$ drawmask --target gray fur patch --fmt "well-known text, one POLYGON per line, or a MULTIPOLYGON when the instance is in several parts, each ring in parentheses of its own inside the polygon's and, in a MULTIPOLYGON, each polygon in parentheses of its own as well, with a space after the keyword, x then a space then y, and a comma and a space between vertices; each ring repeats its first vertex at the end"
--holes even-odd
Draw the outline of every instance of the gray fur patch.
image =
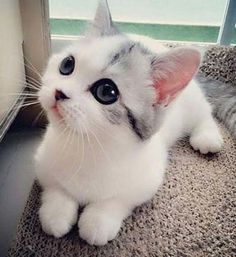
POLYGON ((124 60, 132 51, 132 50, 137 49, 141 54, 146 55, 152 56, 153 54, 146 48, 139 43, 131 41, 127 41, 119 50, 118 52, 112 54, 111 59, 105 69, 110 66, 113 65, 114 65, 124 60))
POLYGON ((114 106, 114 105, 110 108, 109 106, 108 108, 106 107, 103 108, 103 111, 106 117, 109 121, 110 122, 113 124, 120 124, 122 121, 123 114, 124 112, 122 107, 120 106, 114 106))
POLYGON ((151 117, 155 117, 154 113, 151 114, 153 115, 145 115, 141 116, 135 115, 134 114, 127 106, 119 105, 114 106, 113 104, 113 106, 108 108, 106 107, 103 108, 103 112, 110 123, 118 125, 120 124, 126 120, 129 124, 134 133, 142 140, 145 140, 151 137, 155 131, 156 127, 155 120, 151 117))
POLYGON ((214 114, 220 121, 224 122, 224 123, 234 136, 236 137, 236 87, 229 84, 225 84, 219 81, 212 79, 207 78, 200 74, 199 73, 196 77, 197 80, 203 90, 209 101, 213 106, 213 110, 214 114))
POLYGON ((145 115, 143 117, 139 117, 132 112, 127 106, 125 106, 126 112, 127 110, 127 115, 128 121, 132 129, 141 140, 145 140, 149 138, 153 135, 154 132, 156 127, 155 120, 151 119, 150 118, 155 116, 151 115, 150 114, 149 118, 145 115))
POLYGON ((112 55, 111 59, 106 68, 112 65, 117 64, 120 60, 121 62, 121 59, 126 57, 132 50, 135 46, 135 43, 129 41, 121 47, 119 51, 112 55))

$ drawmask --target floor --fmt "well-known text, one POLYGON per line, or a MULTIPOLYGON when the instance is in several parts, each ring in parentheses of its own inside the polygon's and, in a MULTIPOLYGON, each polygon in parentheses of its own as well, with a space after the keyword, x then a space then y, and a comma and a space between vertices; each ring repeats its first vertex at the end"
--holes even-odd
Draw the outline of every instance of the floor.
POLYGON ((0 144, 0 256, 2 257, 6 256, 10 244, 14 237, 19 219, 23 210, 34 179, 34 172, 33 174, 34 165, 33 156, 38 145, 43 131, 33 129, 23 130, 17 130, 9 131, 3 140, 0 144))

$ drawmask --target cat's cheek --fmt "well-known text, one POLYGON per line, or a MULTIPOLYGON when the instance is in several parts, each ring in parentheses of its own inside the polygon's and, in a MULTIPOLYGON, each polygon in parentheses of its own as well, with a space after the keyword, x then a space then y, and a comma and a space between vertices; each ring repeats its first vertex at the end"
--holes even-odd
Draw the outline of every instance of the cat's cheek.
POLYGON ((38 99, 41 105, 44 109, 46 112, 55 105, 55 92, 53 88, 50 88, 46 86, 42 86, 42 87, 38 93, 38 99))
POLYGON ((54 99, 49 96, 40 95, 38 98, 41 105, 46 112, 50 111, 55 104, 55 103, 54 99))

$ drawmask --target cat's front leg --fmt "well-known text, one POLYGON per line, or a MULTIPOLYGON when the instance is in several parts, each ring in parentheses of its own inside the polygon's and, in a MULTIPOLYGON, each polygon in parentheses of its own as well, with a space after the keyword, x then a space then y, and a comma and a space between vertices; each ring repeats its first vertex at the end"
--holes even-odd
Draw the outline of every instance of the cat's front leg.
POLYGON ((61 190, 56 188, 50 188, 43 191, 42 196, 42 204, 39 211, 39 216, 42 228, 47 234, 52 235, 58 238, 61 237, 70 231, 71 227, 76 223, 77 219, 78 203, 71 197, 61 190))
POLYGON ((123 219, 127 217, 131 213, 132 207, 126 203, 120 200, 116 199, 112 199, 101 202, 92 203, 85 207, 85 209, 82 214, 78 222, 79 230, 80 237, 92 245, 105 245, 109 241, 115 238, 120 229, 123 219))

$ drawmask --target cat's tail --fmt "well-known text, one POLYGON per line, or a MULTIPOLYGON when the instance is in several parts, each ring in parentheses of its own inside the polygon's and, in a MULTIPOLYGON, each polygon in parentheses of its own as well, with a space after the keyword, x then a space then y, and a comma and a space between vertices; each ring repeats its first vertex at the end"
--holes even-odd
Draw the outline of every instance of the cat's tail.
POLYGON ((236 86, 234 86, 230 84, 226 84, 216 80, 209 78, 207 78, 200 74, 199 73, 196 77, 197 80, 212 106, 213 106, 213 113, 219 120, 225 124, 225 125, 230 131, 235 138, 236 138, 236 86))

